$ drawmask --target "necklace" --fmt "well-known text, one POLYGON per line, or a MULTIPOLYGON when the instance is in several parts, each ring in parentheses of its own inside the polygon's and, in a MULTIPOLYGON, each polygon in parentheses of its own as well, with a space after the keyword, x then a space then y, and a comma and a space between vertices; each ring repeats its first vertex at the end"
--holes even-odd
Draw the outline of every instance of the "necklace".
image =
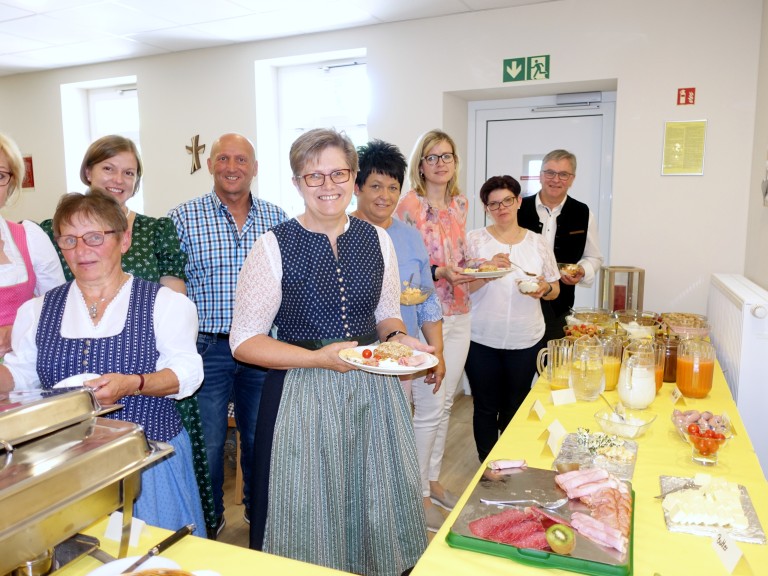
MULTIPOLYGON (((109 297, 103 297, 98 299, 89 305, 86 303, 89 316, 92 320, 95 320, 98 314, 98 308, 99 304, 113 300, 117 295, 128 280, 129 276, 124 274, 124 278, 118 287, 113 294, 109 297)), ((85 300, 85 296, 83 293, 83 297, 85 300)))

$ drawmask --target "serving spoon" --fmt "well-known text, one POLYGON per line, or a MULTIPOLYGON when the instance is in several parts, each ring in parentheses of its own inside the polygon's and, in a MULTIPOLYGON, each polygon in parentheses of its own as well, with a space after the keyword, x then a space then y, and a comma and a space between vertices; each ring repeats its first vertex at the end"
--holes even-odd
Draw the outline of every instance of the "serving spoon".
POLYGON ((621 422, 625 422, 625 418, 624 407, 620 401, 617 405, 613 406, 605 396, 600 392, 600 396, 609 407, 613 413, 617 415, 621 421, 621 422))

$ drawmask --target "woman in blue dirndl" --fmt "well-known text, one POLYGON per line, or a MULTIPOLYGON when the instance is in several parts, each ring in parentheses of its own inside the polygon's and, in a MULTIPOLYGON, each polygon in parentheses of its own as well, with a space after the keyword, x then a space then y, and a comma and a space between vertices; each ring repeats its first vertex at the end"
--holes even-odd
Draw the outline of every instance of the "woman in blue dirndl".
POLYGON ((385 231, 344 213, 352 197, 358 157, 350 140, 335 131, 317 129, 300 136, 290 149, 294 184, 305 201, 305 213, 274 228, 257 241, 240 274, 230 341, 234 354, 240 360, 270 367, 260 409, 255 446, 255 476, 251 521, 251 546, 264 551, 359 574, 398 575, 414 565, 426 546, 426 532, 415 446, 408 404, 398 378, 357 370, 339 358, 339 350, 389 339, 429 352, 432 348, 407 335, 399 310, 399 276, 394 248, 385 231))
POLYGON ((205 537, 206 533, 201 504, 194 474, 190 439, 182 424, 175 402, 194 393, 203 381, 202 361, 196 350, 197 315, 195 307, 187 297, 159 284, 134 277, 122 271, 121 256, 130 246, 126 217, 117 202, 105 193, 93 189, 88 195, 68 194, 59 202, 53 222, 56 240, 74 276, 74 280, 51 290, 44 296, 28 301, 19 309, 12 333, 13 349, 0 368, 0 389, 50 388, 67 377, 82 374, 101 375, 85 382, 103 405, 122 404, 123 408, 104 417, 133 422, 142 426, 148 439, 170 443, 175 448, 172 455, 151 465, 141 473, 142 487, 134 509, 134 515, 152 525, 173 530, 190 523, 196 524, 195 535, 205 537))

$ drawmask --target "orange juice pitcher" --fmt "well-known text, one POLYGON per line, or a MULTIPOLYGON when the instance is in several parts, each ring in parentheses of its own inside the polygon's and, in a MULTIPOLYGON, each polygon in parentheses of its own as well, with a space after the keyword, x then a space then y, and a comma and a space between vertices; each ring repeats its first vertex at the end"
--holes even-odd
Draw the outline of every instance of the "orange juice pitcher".
POLYGON ((619 336, 614 334, 612 335, 601 335, 599 338, 603 348, 603 367, 605 378, 605 391, 610 391, 615 390, 618 382, 621 364, 623 345, 623 339, 619 336))
POLYGON ((705 398, 709 393, 712 387, 714 370, 715 352, 713 345, 706 340, 694 339, 681 340, 678 348, 677 367, 677 387, 685 397, 694 398, 705 398))
POLYGON ((537 367, 539 375, 544 375, 550 383, 551 389, 556 390, 569 388, 569 377, 573 345, 573 341, 563 338, 548 341, 547 347, 540 350, 537 357, 537 367))

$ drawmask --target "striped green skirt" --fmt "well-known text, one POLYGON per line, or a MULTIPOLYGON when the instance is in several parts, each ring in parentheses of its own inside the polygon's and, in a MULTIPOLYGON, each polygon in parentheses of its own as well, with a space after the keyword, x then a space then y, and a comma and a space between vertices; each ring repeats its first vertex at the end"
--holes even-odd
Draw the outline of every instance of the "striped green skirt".
POLYGON ((417 562, 427 544, 418 465, 409 408, 399 380, 395 377, 375 375, 359 370, 343 373, 322 369, 294 369, 287 372, 276 423, 271 460, 268 513, 263 551, 358 574, 398 576, 417 562))

